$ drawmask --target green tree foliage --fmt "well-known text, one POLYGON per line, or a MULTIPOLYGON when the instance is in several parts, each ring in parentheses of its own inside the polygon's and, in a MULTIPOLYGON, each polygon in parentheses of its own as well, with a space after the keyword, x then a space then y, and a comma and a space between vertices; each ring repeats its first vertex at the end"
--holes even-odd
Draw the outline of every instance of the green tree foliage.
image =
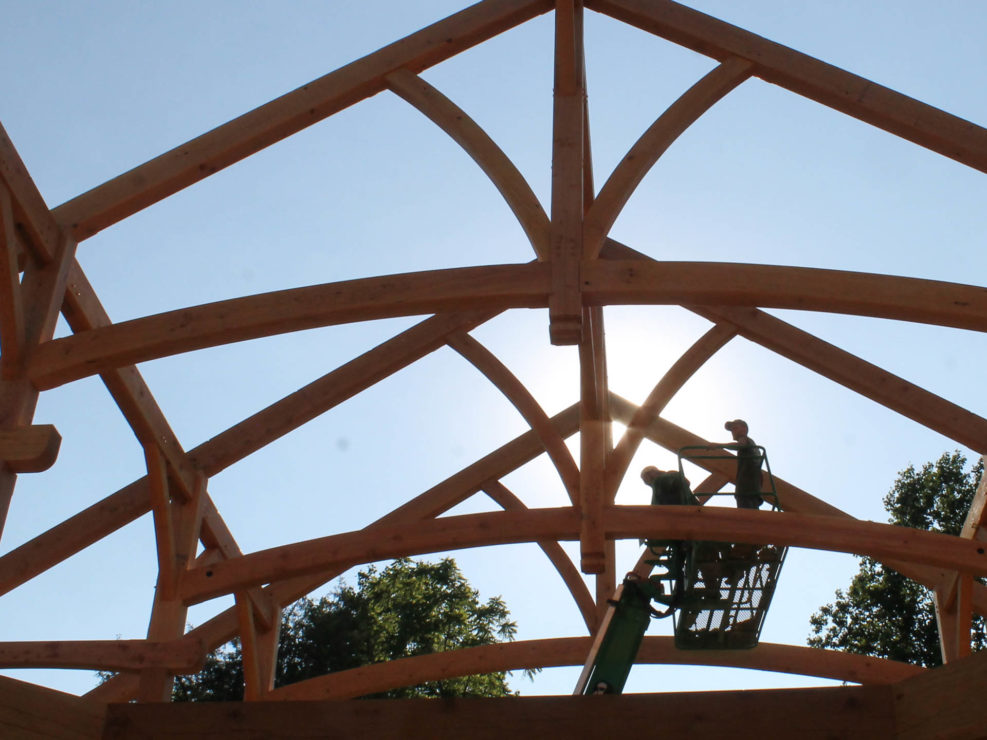
MULTIPOLYGON (((450 557, 435 563, 398 559, 379 572, 373 565, 358 574, 356 588, 343 584, 321 600, 302 599, 283 612, 275 685, 284 685, 328 673, 403 657, 513 640, 517 629, 501 597, 489 598, 484 604, 450 557)), ((242 700, 242 654, 237 640, 210 654, 200 674, 177 677, 173 696, 176 701, 242 700)), ((504 672, 443 680, 389 691, 373 698, 510 696, 511 692, 504 672)))
MULTIPOLYGON (((847 591, 837 590, 835 601, 822 607, 810 619, 812 630, 808 645, 891 659, 929 667, 942 663, 933 597, 930 590, 870 558, 862 557, 860 566, 847 591)), ((884 501, 891 524, 956 535, 960 532, 983 469, 982 460, 966 472, 966 458, 958 452, 944 454, 936 463, 927 463, 917 472, 912 465, 901 472, 884 501)), ((974 617, 973 646, 977 651, 987 645, 984 617, 974 617)))

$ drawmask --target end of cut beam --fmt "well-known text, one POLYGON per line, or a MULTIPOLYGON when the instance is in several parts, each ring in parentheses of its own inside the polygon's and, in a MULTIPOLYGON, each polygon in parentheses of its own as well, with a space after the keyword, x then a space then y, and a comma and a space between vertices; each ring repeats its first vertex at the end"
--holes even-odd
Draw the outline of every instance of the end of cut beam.
POLYGON ((606 558, 604 552, 582 552, 581 557, 580 569, 584 574, 599 574, 604 572, 606 568, 606 558))
POLYGON ((564 316, 551 316, 549 330, 551 343, 556 346, 571 345, 577 345, 582 342, 583 332, 582 316, 564 316))
POLYGON ((42 472, 54 465, 60 446, 61 438, 54 425, 36 425, 0 431, 0 458, 10 470, 16 473, 42 472))

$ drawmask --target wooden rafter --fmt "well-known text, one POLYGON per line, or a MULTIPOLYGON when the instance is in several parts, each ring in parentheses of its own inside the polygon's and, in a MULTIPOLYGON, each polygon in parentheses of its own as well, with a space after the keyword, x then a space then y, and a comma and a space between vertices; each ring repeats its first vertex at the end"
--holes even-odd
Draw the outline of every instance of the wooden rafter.
POLYGON ((385 89, 387 75, 402 68, 417 73, 550 9, 552 0, 489 0, 470 7, 216 128, 57 207, 53 213, 58 222, 66 226, 77 240, 83 240, 103 229, 258 151, 385 89))
POLYGON ((586 6, 690 49, 722 61, 730 57, 745 59, 754 64, 754 75, 976 169, 987 173, 987 130, 981 127, 841 69, 669 0, 586 0, 586 6))

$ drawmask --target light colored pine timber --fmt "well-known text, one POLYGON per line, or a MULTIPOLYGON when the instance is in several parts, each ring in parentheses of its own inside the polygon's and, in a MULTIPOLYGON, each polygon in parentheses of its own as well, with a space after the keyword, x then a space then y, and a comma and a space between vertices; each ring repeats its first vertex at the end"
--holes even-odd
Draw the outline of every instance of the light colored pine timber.
MULTIPOLYGON (((546 667, 581 665, 593 641, 593 637, 565 637, 561 638, 509 642, 424 655, 337 672, 278 688, 264 698, 271 700, 307 701, 325 699, 349 699, 427 680, 440 680, 469 674, 546 667)), ((738 666, 746 668, 805 675, 868 684, 890 684, 924 673, 924 669, 909 664, 837 651, 827 651, 805 647, 762 643, 750 650, 739 651, 733 650, 682 651, 675 649, 673 637, 645 636, 638 655, 639 664, 684 664, 714 666, 738 666)))
POLYGON ((87 740, 100 737, 103 729, 106 707, 104 703, 6 677, 0 675, 0 728, 4 737, 13 740, 87 740))
POLYGON ((586 6, 705 55, 721 60, 734 56, 754 62, 753 75, 775 84, 983 172, 987 172, 987 130, 979 126, 841 69, 669 0, 586 0, 586 6))
POLYGON ((200 646, 193 641, 183 640, 173 640, 165 642, 150 642, 146 640, 95 640, 91 641, 40 641, 0 642, 0 668, 20 668, 24 667, 114 671, 135 671, 151 665, 166 667, 177 673, 191 673, 200 670, 204 654, 200 646))
POLYGON ((529 240, 539 260, 549 259, 550 224, 546 213, 526 180, 514 164, 481 127, 461 109, 425 80, 405 69, 399 69, 385 77, 387 85, 393 92, 415 107, 456 141, 480 167, 507 202, 529 240))
POLYGON ((580 62, 582 58, 582 0, 556 0, 555 25, 555 84, 553 98, 553 126, 551 224, 551 296, 549 301, 550 341, 557 345, 578 344, 583 338, 581 288, 579 271, 582 254, 582 232, 585 176, 584 172, 586 91, 580 62))
POLYGON ((730 57, 696 83, 667 109, 634 144, 611 174, 585 215, 583 254, 585 259, 593 259, 597 257, 614 222, 639 184, 661 156, 681 134, 715 104, 749 77, 753 66, 749 61, 730 57))
POLYGON ((542 262, 523 265, 498 265, 448 269, 361 279, 271 292, 171 311, 98 328, 45 343, 31 358, 30 378, 39 388, 46 389, 106 370, 197 349, 266 336, 347 322, 448 311, 518 307, 544 307, 548 303, 550 267, 542 262))
MULTIPOLYGON (((372 539, 363 531, 347 532, 276 547, 186 572, 181 591, 185 604, 193 604, 247 587, 299 575, 311 574, 342 566, 457 549, 545 540, 578 540, 581 520, 574 509, 567 507, 451 516, 408 524, 374 527, 372 539)), ((944 534, 840 517, 698 507, 611 506, 606 509, 603 521, 604 537, 619 539, 695 539, 806 547, 935 566, 977 576, 987 576, 987 557, 981 544, 944 534)))
POLYGON ((57 457, 61 441, 61 437, 53 425, 47 424, 0 430, 0 459, 12 471, 16 473, 42 472, 53 465, 57 457))
POLYGON ((83 240, 103 229, 258 151, 385 89, 385 77, 395 70, 404 69, 417 73, 551 9, 551 0, 489 0, 470 7, 305 85, 220 126, 53 209, 55 218, 69 229, 76 239, 83 240))

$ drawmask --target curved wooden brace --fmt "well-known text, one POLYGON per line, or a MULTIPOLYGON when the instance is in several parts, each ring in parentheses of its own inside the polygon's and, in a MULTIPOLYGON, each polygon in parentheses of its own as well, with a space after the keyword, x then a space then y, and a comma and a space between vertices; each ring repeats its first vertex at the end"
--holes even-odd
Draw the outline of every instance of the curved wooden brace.
MULTIPOLYGON (((180 594, 185 604, 193 604, 256 585, 344 566, 405 556, 501 544, 578 539, 581 525, 579 512, 571 507, 452 516, 394 526, 374 527, 372 537, 365 531, 349 532, 272 548, 185 572, 180 594)), ((603 529, 607 539, 661 538, 730 541, 755 544, 768 543, 865 555, 881 560, 893 559, 983 576, 987 574, 987 544, 949 535, 839 517, 701 507, 610 506, 603 515, 603 529)))
POLYGON ((987 288, 925 279, 813 268, 728 263, 597 260, 583 265, 584 295, 589 303, 596 305, 620 304, 729 305, 756 306, 830 312, 909 321, 987 332, 987 288))
POLYGON ((753 65, 750 61, 731 56, 707 74, 674 102, 648 129, 631 148, 611 174, 586 214, 584 226, 584 259, 593 259, 597 257, 606 237, 627 201, 647 173, 675 140, 717 102, 751 76, 753 65))
POLYGON ((278 291, 227 300, 159 314, 86 331, 40 346, 30 380, 45 389, 114 367, 222 344, 335 324, 399 316, 484 309, 546 306, 549 290, 550 266, 543 263, 459 268, 368 278, 278 291))
POLYGON ((646 399, 636 411, 627 426, 625 432, 610 456, 607 467, 607 490, 610 503, 613 499, 632 459, 645 435, 644 428, 651 419, 658 415, 682 387, 702 366, 710 358, 738 333, 734 327, 717 324, 696 341, 672 366, 655 386, 646 399))
MULTIPOLYGON (((467 675, 535 668, 581 665, 592 641, 588 636, 501 643, 399 659, 329 674, 281 687, 262 697, 266 700, 301 700, 350 699, 395 688, 467 675)), ((645 636, 636 662, 640 664, 683 664, 734 667, 807 675, 866 684, 890 684, 923 673, 925 669, 905 663, 835 651, 828 651, 805 647, 763 643, 750 650, 677 651, 672 637, 645 636)))
MULTIPOLYGON (((450 269, 363 279, 273 292, 158 314, 84 332, 42 344, 33 355, 28 372, 33 383, 45 389, 118 366, 237 341, 341 323, 452 310, 547 306, 552 268, 547 262, 450 269)), ((590 304, 721 305, 761 306, 841 313, 911 321, 987 332, 987 288, 915 278, 810 268, 721 263, 624 261, 596 260, 582 265, 583 294, 590 304)))
POLYGON ((397 69, 423 70, 551 9, 551 0, 488 0, 476 4, 303 86, 222 125, 57 207, 53 212, 57 220, 68 227, 78 240, 86 239, 103 229, 258 151, 385 89, 384 76, 397 69))
POLYGON ((586 0, 586 7, 605 14, 702 54, 721 60, 733 56, 749 59, 755 64, 754 75, 976 169, 987 173, 987 130, 979 126, 851 73, 670 0, 586 0))
MULTIPOLYGON (((545 540, 537 543, 545 553, 559 574, 573 598, 590 633, 594 633, 597 627, 598 617, 596 604, 580 574, 565 551, 558 542, 545 540)), ((484 491, 498 504, 506 510, 512 511, 528 509, 521 500, 499 481, 494 481, 484 487, 484 491)))
POLYGON ((562 481, 571 502, 578 500, 579 485, 579 470, 562 437, 552 425, 548 416, 528 390, 506 366, 482 344, 465 332, 458 332, 447 337, 447 344, 472 364, 508 398, 542 442, 562 481))
POLYGON ((481 127, 454 103, 422 78, 405 69, 399 69, 384 78, 391 90, 417 109, 449 135, 480 167, 505 199, 528 238, 539 260, 547 260, 549 255, 549 221, 547 215, 528 183, 514 164, 481 127))

